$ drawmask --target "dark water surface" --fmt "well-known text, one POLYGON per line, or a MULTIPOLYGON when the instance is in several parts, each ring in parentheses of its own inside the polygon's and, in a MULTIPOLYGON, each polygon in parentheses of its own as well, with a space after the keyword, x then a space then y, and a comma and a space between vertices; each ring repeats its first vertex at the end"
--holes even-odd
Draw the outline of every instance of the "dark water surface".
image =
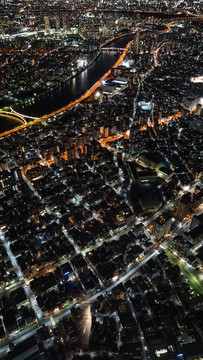
MULTIPOLYGON (((36 99, 35 103, 29 104, 23 108, 18 108, 18 110, 24 114, 34 116, 40 116, 51 113, 51 112, 61 108, 66 105, 67 105, 72 101, 80 97, 81 93, 82 93, 89 89, 95 83, 115 64, 118 59, 120 55, 118 52, 106 52, 108 51, 100 53, 102 54, 85 70, 70 80, 66 81, 59 87, 53 90, 49 93, 36 99)), ((110 47, 124 48, 128 42, 132 39, 132 36, 127 36, 111 43, 110 47)))
MULTIPOLYGON (((115 52, 108 52, 106 51, 101 53, 95 61, 85 70, 80 73, 70 80, 64 82, 61 86, 50 91, 50 92, 35 99, 35 102, 16 107, 16 110, 20 113, 28 115, 33 116, 39 117, 50 113, 67 105, 74 100, 80 97, 82 93, 83 93, 93 86, 108 70, 112 68, 118 59, 121 53, 115 52)), ((20 125, 20 123, 7 118, 0 117, 0 133, 4 131, 9 130, 15 127, 20 125)), ((110 47, 124 48, 127 44, 132 38, 132 36, 126 36, 116 40, 109 45, 110 47)))
POLYGON ((12 118, 11 118, 0 116, 0 133, 6 131, 10 130, 18 126, 22 125, 22 122, 17 120, 15 120, 12 118))

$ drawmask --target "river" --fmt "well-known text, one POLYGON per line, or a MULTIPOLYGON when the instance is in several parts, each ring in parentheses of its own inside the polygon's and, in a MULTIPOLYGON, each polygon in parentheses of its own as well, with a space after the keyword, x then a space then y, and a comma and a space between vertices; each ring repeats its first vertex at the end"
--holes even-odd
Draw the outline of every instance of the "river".
MULTIPOLYGON (((115 52, 110 52, 106 51, 101 53, 98 57, 89 67, 77 75, 73 78, 69 80, 64 82, 61 86, 56 88, 48 93, 37 98, 34 103, 29 103, 17 108, 16 110, 24 114, 32 116, 40 117, 44 115, 52 112, 63 107, 79 97, 80 97, 81 93, 86 91, 104 75, 115 64, 118 59, 120 54, 115 52)), ((6 131, 12 128, 21 125, 17 122, 11 122, 9 119, 1 117, 0 120, 0 132, 6 131)), ((125 37, 118 39, 114 41, 110 44, 111 47, 124 48, 128 42, 132 39, 132 36, 125 36, 125 37)))
POLYGON ((3 117, 5 116, 0 116, 0 133, 3 133, 5 131, 10 130, 18 126, 22 125, 22 121, 20 120, 15 119, 11 116, 12 117, 7 116, 3 117))

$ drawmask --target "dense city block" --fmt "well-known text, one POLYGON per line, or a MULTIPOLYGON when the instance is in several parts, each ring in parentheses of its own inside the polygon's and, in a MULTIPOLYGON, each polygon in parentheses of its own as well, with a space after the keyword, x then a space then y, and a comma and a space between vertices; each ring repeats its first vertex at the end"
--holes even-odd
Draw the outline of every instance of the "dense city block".
POLYGON ((203 46, 201 1, 115 1, 74 1, 0 2, 0 12, 0 265, 0 359, 77 360, 191 360, 203 359, 202 313, 203 283, 202 251, 203 247, 203 194, 202 179, 203 89, 202 58, 203 46))

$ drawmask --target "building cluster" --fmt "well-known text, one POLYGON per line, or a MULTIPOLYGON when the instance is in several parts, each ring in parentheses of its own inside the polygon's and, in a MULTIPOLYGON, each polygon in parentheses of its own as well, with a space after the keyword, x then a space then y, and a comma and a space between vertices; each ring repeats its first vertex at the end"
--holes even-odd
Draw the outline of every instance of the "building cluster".
MULTIPOLYGON (((133 32, 139 27, 158 31, 162 29, 167 21, 171 20, 170 16, 182 16, 183 20, 190 14, 171 10, 167 13, 156 12, 155 9, 162 10, 166 5, 164 1, 158 6, 157 1, 152 4, 138 2, 138 8, 144 10, 140 13, 135 11, 133 2, 133 12, 129 10, 123 13, 119 9, 119 4, 116 12, 105 2, 97 4, 83 4, 80 10, 74 10, 71 4, 48 2, 42 5, 40 1, 31 5, 23 1, 17 4, 10 2, 2 4, 1 27, 0 56, 1 54, 0 65, 1 84, 0 101, 1 106, 18 102, 24 99, 34 102, 37 95, 48 92, 54 88, 59 86, 70 77, 82 69, 93 60, 98 53, 100 45, 111 39, 123 34, 133 32), (93 12, 88 10, 96 8, 93 12), (149 8, 154 11, 147 12, 149 8)), ((148 41, 144 38, 140 38, 140 50, 136 44, 136 53, 153 51, 153 41, 148 41)), ((185 43, 181 42, 185 50, 185 57, 187 62, 187 51, 191 42, 185 32, 185 43)), ((173 49, 175 40, 171 43, 168 48, 173 49)), ((127 9, 131 9, 131 4, 126 3, 127 9)), ((170 76, 167 84, 171 86, 170 76)), ((175 66, 182 66, 182 61, 175 66)), ((126 9, 124 4, 122 3, 122 8, 126 9)))
POLYGON ((85 68, 86 65, 92 61, 97 54, 98 50, 98 46, 94 41, 84 40, 79 35, 69 35, 65 38, 59 39, 32 36, 29 40, 24 38, 6 39, 1 40, 0 48, 1 58, 1 70, 0 68, 1 80, 0 103, 2 108, 7 104, 17 103, 21 102, 26 103, 25 99, 29 102, 35 102, 37 96, 47 93, 60 86, 66 81, 78 72, 85 68))
MULTIPOLYGON (((202 356, 201 306, 202 302, 202 186, 201 95, 198 83, 192 82, 191 78, 197 77, 200 66, 200 59, 196 53, 202 39, 199 31, 187 26, 188 39, 181 30, 177 39, 177 27, 169 33, 143 34, 137 35, 123 64, 112 72, 111 76, 91 98, 58 115, 0 138, 0 274, 0 351, 6 347, 7 359, 22 360, 31 358, 41 360, 70 358, 75 360, 112 359, 192 360, 202 356), (115 91, 106 91, 113 86, 115 91)), ((51 49, 51 55, 58 49, 51 49)))
POLYGON ((154 359, 195 359, 201 357, 202 352, 201 305, 202 299, 189 286, 176 263, 172 264, 166 254, 161 253, 157 257, 150 260, 129 280, 117 286, 109 293, 100 295, 89 304, 73 308, 69 317, 61 320, 53 330, 47 327, 43 327, 33 336, 10 349, 9 355, 11 359, 26 359, 28 355, 38 359, 53 359, 63 359, 71 354, 74 360, 107 359, 116 360, 122 357, 126 359, 140 359, 144 356, 154 359))

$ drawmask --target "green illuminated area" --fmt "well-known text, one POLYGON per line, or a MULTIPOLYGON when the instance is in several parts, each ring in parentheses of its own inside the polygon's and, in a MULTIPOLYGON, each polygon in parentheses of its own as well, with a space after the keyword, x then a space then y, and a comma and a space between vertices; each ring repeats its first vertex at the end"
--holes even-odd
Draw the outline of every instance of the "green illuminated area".
POLYGON ((62 306, 63 309, 67 307, 69 304, 69 302, 67 300, 62 306))
POLYGON ((165 252, 169 259, 172 264, 177 265, 178 265, 182 273, 188 280, 190 284, 199 294, 203 294, 203 286, 202 282, 195 273, 193 269, 192 268, 190 269, 188 264, 185 262, 186 263, 181 262, 180 258, 177 254, 177 256, 170 251, 171 250, 166 250, 165 252))

